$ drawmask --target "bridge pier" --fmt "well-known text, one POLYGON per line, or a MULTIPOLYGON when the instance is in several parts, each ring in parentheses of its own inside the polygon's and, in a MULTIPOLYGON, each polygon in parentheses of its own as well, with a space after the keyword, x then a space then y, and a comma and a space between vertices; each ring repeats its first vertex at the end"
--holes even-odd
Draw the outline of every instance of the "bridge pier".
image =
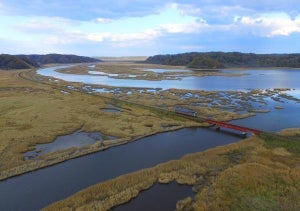
POLYGON ((221 127, 220 126, 216 126, 215 130, 218 131, 222 130, 221 129, 221 127))

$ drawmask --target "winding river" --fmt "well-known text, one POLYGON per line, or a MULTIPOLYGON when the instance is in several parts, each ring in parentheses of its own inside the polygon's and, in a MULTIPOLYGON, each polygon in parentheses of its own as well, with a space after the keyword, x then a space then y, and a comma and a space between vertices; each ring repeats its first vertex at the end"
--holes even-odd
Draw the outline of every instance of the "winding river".
MULTIPOLYGON (((146 80, 124 79, 120 79, 109 77, 109 75, 87 75, 67 74, 58 72, 54 70, 69 67, 67 66, 59 66, 57 67, 51 67, 37 70, 37 73, 44 76, 52 77, 70 82, 81 82, 86 84, 101 85, 105 85, 119 87, 133 87, 138 88, 142 87, 149 88, 155 88, 168 89, 173 88, 195 90, 214 90, 218 91, 237 90, 259 89, 288 88, 300 90, 300 85, 299 81, 300 75, 300 70, 293 69, 279 70, 244 70, 240 71, 236 70, 223 70, 222 73, 242 73, 243 76, 232 77, 216 76, 199 77, 193 76, 186 77, 182 76, 179 80, 168 80, 154 81, 146 80)), ((187 70, 181 70, 184 72, 187 70)))
MULTIPOLYGON (((54 67, 39 69, 37 73, 44 76, 52 77, 70 82, 82 82, 86 84, 106 85, 118 87, 128 87, 128 86, 137 88, 144 87, 150 89, 158 88, 163 90, 172 88, 193 90, 218 91, 244 91, 252 89, 263 89, 286 88, 292 89, 286 93, 300 100, 300 85, 299 81, 300 77, 300 69, 275 69, 263 70, 259 69, 247 70, 223 70, 220 72, 227 74, 243 74, 240 76, 235 77, 219 76, 195 77, 196 76, 184 77, 182 76, 180 80, 168 80, 154 81, 112 78, 108 76, 66 74, 55 71, 55 70, 68 67, 69 66, 57 66, 59 67, 54 67)), ((276 102, 269 100, 267 109, 272 111, 266 114, 261 113, 249 118, 233 121, 233 123, 240 124, 244 126, 258 128, 267 131, 279 131, 285 128, 294 127, 300 127, 300 104, 297 102, 289 100, 284 100, 281 102, 276 102), (283 107, 283 110, 274 109, 274 105, 283 107)), ((186 72, 189 70, 148 69, 156 73, 173 72, 186 72)))
MULTIPOLYGON (((107 150, 71 160, 56 165, 2 181, 0 183, 0 210, 38 210, 51 203, 62 199, 82 189, 103 181, 144 168, 150 167, 163 162, 179 158, 186 154, 206 150, 206 149, 239 141, 242 138, 229 133, 216 133, 213 129, 191 128, 187 128, 176 131, 163 133, 144 138, 138 141, 129 144, 111 148, 107 150)), ((146 81, 142 81, 129 79, 114 79, 106 76, 76 75, 59 73, 54 70, 64 67, 52 67, 38 70, 37 73, 45 76, 49 76, 72 82, 81 82, 89 84, 98 84, 125 87, 128 83, 132 87, 163 88, 161 89, 176 88, 198 90, 242 90, 253 89, 290 88, 295 89, 290 93, 295 97, 299 98, 300 82, 299 84, 300 70, 261 70, 243 71, 246 75, 238 77, 215 76, 203 77, 184 77, 180 80, 146 81)), ((253 117, 242 120, 236 120, 236 122, 247 126, 273 131, 277 131, 283 128, 300 126, 300 104, 292 101, 285 101, 283 110, 273 110, 269 113, 265 114, 260 114, 253 117)), ((230 70, 223 71, 230 73, 230 70)))

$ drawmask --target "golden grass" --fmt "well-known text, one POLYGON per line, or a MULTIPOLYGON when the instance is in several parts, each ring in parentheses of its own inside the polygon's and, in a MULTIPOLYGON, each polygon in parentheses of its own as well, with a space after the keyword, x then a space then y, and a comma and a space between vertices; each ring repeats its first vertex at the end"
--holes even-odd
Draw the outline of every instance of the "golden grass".
POLYGON ((194 199, 188 198, 181 201, 177 204, 177 210, 293 210, 300 210, 300 156, 289 152, 283 148, 267 148, 263 140, 257 137, 252 137, 243 141, 225 146, 219 147, 200 153, 191 154, 186 156, 179 160, 171 161, 158 165, 152 168, 146 169, 101 183, 81 191, 66 199, 53 204, 43 210, 108 210, 117 205, 124 203, 137 196, 140 191, 149 188, 156 182, 168 183, 174 181, 184 184, 194 185, 194 189, 197 193, 194 199))
POLYGON ((177 210, 300 210, 300 156, 287 151, 285 148, 267 148, 263 140, 255 136, 243 141, 225 146, 214 148, 201 153, 197 153, 184 156, 182 159, 167 162, 148 169, 141 170, 131 174, 124 175, 119 177, 93 186, 81 191, 66 199, 53 204, 43 210, 108 210, 117 205, 124 203, 137 196, 139 192, 152 186, 155 182, 166 183, 174 181, 183 184, 194 185, 194 189, 197 193, 193 200, 189 197, 177 203, 177 210))
MULTIPOLYGON (((280 145, 268 148, 262 139, 254 137, 242 142, 186 156, 180 160, 168 162, 155 167, 120 177, 84 190, 65 200, 50 206, 48 210, 62 210, 66 209, 87 210, 93 209, 106 210, 123 203, 138 195, 140 191, 148 188, 156 182, 167 183, 175 180, 179 183, 193 185, 197 193, 194 199, 187 198, 178 204, 177 209, 185 209, 192 208, 197 210, 232 209, 277 209, 296 210, 300 208, 299 201, 300 178, 299 157, 293 151, 289 152, 280 145)), ((70 133, 80 128, 85 131, 100 131, 104 134, 118 136, 121 140, 104 142, 107 147, 125 143, 136 137, 158 132, 163 130, 161 125, 175 125, 179 127, 195 125, 192 121, 176 118, 130 103, 121 103, 122 112, 118 114, 108 113, 100 109, 111 103, 110 99, 95 95, 88 95, 78 92, 69 91, 70 95, 63 94, 58 86, 65 86, 71 83, 60 81, 55 86, 47 85, 25 80, 18 78, 18 72, 0 72, 0 179, 57 163, 72 158, 103 149, 98 144, 78 149, 69 149, 44 156, 38 161, 23 161, 23 152, 32 149, 35 144, 51 142, 56 136, 70 133)), ((123 99, 146 105, 159 107, 163 105, 170 110, 178 103, 178 98, 174 96, 184 91, 173 90, 173 94, 165 92, 158 95, 135 93, 129 96, 122 96, 123 99)), ((213 117, 220 120, 227 120, 243 117, 232 112, 226 112, 204 106, 200 108, 190 106, 191 100, 187 100, 185 105, 189 105, 191 109, 197 110, 200 114, 213 117)), ((207 101, 216 96, 216 92, 201 92, 201 96, 207 97, 207 101)), ((251 95, 242 93, 231 93, 247 101, 251 95)), ((43 77, 32 74, 30 76, 36 80, 41 80, 43 77)), ((266 95, 262 91, 258 90, 251 94, 266 95)), ((275 91, 267 90, 267 95, 272 95, 275 91)), ((110 67, 116 70, 120 67, 110 67)), ((223 103, 228 103, 224 98, 223 103)), ((77 83, 75 87, 81 87, 77 83)))
POLYGON ((282 130, 280 133, 280 135, 287 136, 300 136, 300 128, 289 128, 282 130))
MULTIPOLYGON (((196 124, 182 119, 176 120, 156 114, 146 109, 135 106, 128 105, 124 105, 121 113, 117 114, 106 112, 100 109, 111 103, 109 99, 98 96, 84 94, 79 92, 69 91, 71 94, 65 95, 59 88, 26 80, 19 77, 19 71, 8 72, 4 71, 0 71, 0 173, 5 170, 14 169, 20 167, 24 172, 27 164, 34 165, 29 161, 23 161, 23 152, 30 150, 37 144, 52 142, 57 136, 71 133, 76 130, 81 129, 87 132, 99 131, 104 134, 130 139, 137 136, 141 136, 152 133, 162 131, 162 124, 167 125, 177 124, 183 126, 196 124)), ((35 166, 43 167, 40 164, 35 166)))
POLYGON ((181 66, 174 66, 151 64, 135 63, 130 61, 126 62, 118 61, 107 61, 105 62, 97 63, 95 67, 91 68, 87 66, 82 65, 58 70, 60 72, 70 74, 88 74, 89 70, 98 71, 106 73, 121 74, 132 74, 137 76, 135 78, 131 78, 125 75, 121 76, 112 76, 115 78, 124 78, 146 80, 155 80, 174 79, 178 78, 173 75, 192 76, 196 76, 200 77, 205 76, 241 76, 244 74, 226 74, 216 71, 209 71, 211 70, 203 71, 205 70, 198 71, 184 72, 186 71, 173 73, 172 72, 156 73, 148 71, 144 71, 143 69, 156 69, 185 70, 188 68, 181 66))
MULTIPOLYGON (((175 105, 186 107, 196 110, 201 117, 206 117, 217 119, 215 120, 227 121, 235 119, 245 118, 254 115, 257 113, 265 113, 270 111, 263 108, 259 109, 254 109, 249 102, 257 102, 266 105, 267 103, 264 99, 267 97, 271 97, 279 101, 283 98, 287 98, 283 92, 289 89, 272 89, 262 90, 258 89, 247 92, 230 91, 224 92, 210 91, 190 90, 170 89, 170 90, 151 93, 140 93, 137 89, 121 88, 124 92, 117 96, 119 99, 145 105, 143 104, 156 107, 162 107, 166 109, 173 110, 175 105), (200 96, 200 98, 194 97, 185 99, 181 98, 186 92, 200 96), (235 111, 243 111, 248 113, 240 114, 235 111), (132 94, 127 94, 128 90, 132 92, 132 94), (273 97, 276 95, 281 96, 282 97, 273 97)), ((102 63, 98 63, 93 70, 109 73, 120 74, 130 74, 139 75, 137 79, 160 80, 169 77, 169 73, 159 74, 149 72, 138 69, 139 68, 149 68, 182 69, 183 67, 166 66, 149 64, 143 64, 128 62, 106 62, 102 63)), ((74 66, 69 68, 58 70, 65 73, 86 74, 91 68, 84 66, 74 66)), ((205 76, 212 74, 221 74, 217 72, 212 72, 208 73, 204 71, 195 71, 197 72, 187 73, 188 72, 180 73, 184 76, 190 75, 205 76)), ((94 86, 92 87, 103 88, 113 89, 113 87, 105 86, 94 86)), ((105 94, 101 93, 100 96, 114 97, 114 94, 105 94)), ((60 81, 55 83, 61 85, 72 84, 60 81)), ((115 77, 127 78, 125 75, 115 77)), ((71 83, 75 86, 78 87, 78 83, 71 83)))

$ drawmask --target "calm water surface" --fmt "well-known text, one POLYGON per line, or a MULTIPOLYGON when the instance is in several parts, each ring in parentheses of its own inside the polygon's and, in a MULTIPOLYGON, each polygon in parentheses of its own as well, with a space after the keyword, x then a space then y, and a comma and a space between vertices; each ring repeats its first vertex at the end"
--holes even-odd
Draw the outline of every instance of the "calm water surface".
MULTIPOLYGON (((180 80, 147 81, 143 80, 115 79, 104 76, 73 75, 60 73, 55 71, 58 68, 63 68, 66 66, 62 66, 58 67, 52 67, 38 70, 37 72, 42 75, 55 77, 64 80, 72 82, 82 82, 92 84, 99 84, 123 87, 129 86, 132 87, 143 87, 167 89, 172 88, 198 90, 221 90, 226 91, 231 90, 236 91, 254 89, 263 89, 286 88, 294 89, 286 93, 300 99, 300 85, 299 81, 300 77, 300 70, 296 69, 288 69, 284 70, 280 69, 270 70, 222 70, 221 73, 242 73, 247 75, 235 77, 216 76, 200 77, 184 77, 180 80)), ((266 114, 257 114, 256 116, 245 119, 233 121, 235 123, 250 127, 254 127, 268 131, 278 131, 285 128, 292 127, 300 127, 300 104, 296 102, 284 100, 284 103, 276 102, 270 100, 268 104, 270 112, 266 114), (281 106, 285 108, 282 110, 278 110, 274 109, 274 106, 281 106)), ((161 73, 165 70, 159 69, 149 69, 161 73)))
MULTIPOLYGON (((300 70, 243 70, 241 71, 223 70, 222 73, 243 73, 248 75, 246 75, 235 77, 213 76, 203 77, 196 77, 192 76, 186 77, 181 77, 181 80, 169 80, 153 81, 143 80, 121 79, 111 78, 107 76, 85 75, 67 74, 57 72, 54 70, 67 67, 65 66, 60 66, 58 67, 51 67, 37 70, 37 73, 46 76, 54 77, 60 79, 71 82, 82 82, 87 84, 106 85, 120 87, 138 87, 155 88, 168 89, 172 88, 196 90, 236 90, 259 89, 286 88, 290 88, 300 90, 300 85, 299 81, 300 75, 300 70)), ((183 72, 188 70, 182 70, 183 72)))
POLYGON ((185 185, 180 185, 176 183, 172 183, 168 184, 156 184, 148 190, 141 192, 137 197, 133 199, 128 203, 114 208, 113 211, 131 211, 136 210, 151 211, 155 210, 156 211, 172 211, 176 209, 176 204, 178 201, 190 196, 193 196, 192 187, 185 185))
MULTIPOLYGON (((208 129, 190 128, 173 132, 169 132, 151 136, 130 144, 117 147, 104 151, 72 160, 50 167, 0 182, 0 210, 37 210, 51 203, 64 198, 82 189, 94 184, 128 173, 144 168, 153 166, 159 163, 179 158, 186 154, 205 150, 217 146, 239 141, 241 138, 225 133, 218 133, 208 129)), ((55 72, 56 66, 51 68, 41 69, 37 71, 40 74, 72 82, 81 82, 91 84, 111 85, 121 87, 126 87, 129 83, 131 87, 137 87, 160 88, 164 89, 173 88, 199 90, 245 90, 250 89, 293 88, 294 96, 299 96, 300 85, 299 81, 300 75, 300 70, 267 70, 242 71, 250 75, 238 77, 225 77, 221 76, 199 77, 184 77, 180 80, 147 81, 143 80, 117 79, 110 78, 107 76, 91 76, 66 74, 55 72)), ((284 108, 283 110, 275 110, 270 102, 271 112, 266 114, 258 114, 257 116, 233 122, 244 125, 272 131, 276 131, 282 128, 300 126, 300 117, 299 104, 290 101, 282 103, 284 108)), ((230 73, 232 71, 225 70, 224 72, 230 73)))
POLYGON ((187 128, 181 130, 154 135, 129 144, 111 148, 107 150, 75 159, 43 169, 19 176, 0 182, 0 210, 37 210, 51 203, 67 197, 82 189, 97 183, 128 173, 174 159, 178 159, 184 155, 190 153, 207 150, 206 149, 239 141, 240 137, 229 134, 217 133, 213 130, 198 128, 187 128))
POLYGON ((82 147, 88 145, 94 144, 96 142, 101 142, 104 140, 111 140, 116 139, 116 137, 110 136, 106 136, 99 132, 83 132, 79 130, 71 134, 62 136, 58 136, 53 142, 45 144, 39 144, 35 146, 35 150, 29 151, 25 153, 24 154, 24 158, 27 159, 33 159, 37 157, 38 156, 43 155, 60 150, 69 149, 67 148, 76 147, 82 147))

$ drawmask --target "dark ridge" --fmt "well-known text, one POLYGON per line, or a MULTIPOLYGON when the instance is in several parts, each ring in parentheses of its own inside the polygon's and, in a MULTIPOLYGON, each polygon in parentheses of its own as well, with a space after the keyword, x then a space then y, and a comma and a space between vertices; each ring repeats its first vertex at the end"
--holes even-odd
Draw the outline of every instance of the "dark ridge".
POLYGON ((159 55, 152 56, 145 60, 145 63, 181 66, 186 66, 191 68, 206 69, 238 68, 247 67, 283 67, 300 68, 300 54, 257 54, 251 53, 229 52, 202 52, 204 53, 196 52, 190 52, 190 53, 159 55))
POLYGON ((7 54, 0 54, 0 69, 10 70, 11 69, 28 69, 36 67, 38 67, 38 64, 34 62, 27 59, 23 59, 16 56, 11 55, 7 54))
POLYGON ((16 56, 22 59, 26 59, 36 63, 40 65, 49 64, 55 64, 55 63, 59 64, 78 63, 84 63, 101 62, 101 60, 93 58, 81 56, 74 55, 54 54, 49 54, 43 55, 34 54, 30 55, 18 55, 16 56))

